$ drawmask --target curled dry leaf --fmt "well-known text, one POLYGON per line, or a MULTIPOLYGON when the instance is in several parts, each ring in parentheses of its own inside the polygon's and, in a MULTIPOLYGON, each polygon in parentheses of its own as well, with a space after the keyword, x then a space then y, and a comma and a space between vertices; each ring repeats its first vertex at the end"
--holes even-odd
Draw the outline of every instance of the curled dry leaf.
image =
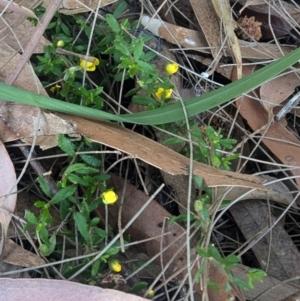
POLYGON ((68 281, 62 280, 36 279, 16 279, 0 278, 0 286, 1 288, 0 301, 6 301, 10 300, 19 301, 41 301, 39 300, 48 301, 88 301, 149 301, 149 299, 145 299, 137 296, 110 289, 104 289, 94 286, 90 286, 68 281))

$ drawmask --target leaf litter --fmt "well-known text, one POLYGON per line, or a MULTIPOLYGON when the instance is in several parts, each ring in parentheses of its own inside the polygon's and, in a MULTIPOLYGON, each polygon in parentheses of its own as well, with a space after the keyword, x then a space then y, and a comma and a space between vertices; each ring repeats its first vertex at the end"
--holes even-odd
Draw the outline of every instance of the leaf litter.
MULTIPOLYGON (((241 64, 243 58, 243 75, 254 69, 246 65, 259 66, 259 61, 276 59, 296 48, 291 44, 281 44, 277 39, 289 33, 293 27, 300 19, 299 10, 290 3, 275 1, 275 6, 282 5, 289 13, 289 23, 285 22, 287 17, 280 11, 271 9, 271 24, 267 21, 270 8, 264 1, 239 1, 241 6, 239 13, 246 12, 257 19, 262 17, 262 42, 239 40, 235 33, 237 15, 229 7, 230 1, 224 1, 226 18, 223 11, 217 8, 206 11, 205 17, 197 8, 196 3, 191 0, 191 7, 196 18, 190 24, 190 28, 165 22, 176 21, 176 16, 163 21, 163 14, 151 18, 145 15, 141 17, 142 25, 155 35, 170 43, 168 47, 176 54, 179 49, 196 50, 205 70, 205 65, 216 70, 224 63, 218 54, 224 51, 228 57, 234 57, 239 69, 237 77, 241 77, 241 64), (265 42, 270 36, 270 32, 276 43, 265 42), (224 38, 229 40, 229 46, 222 45, 224 38), (215 60, 205 60, 210 53, 215 60), (197 30, 193 25, 198 19, 197 30), (220 18, 219 22, 215 22, 217 14, 220 18), (244 59, 252 59, 248 63, 244 59)), ((46 112, 38 113, 38 109, 9 104, 1 107, 1 140, 5 142, 21 139, 30 145, 38 129, 38 139, 35 144, 44 149, 56 146, 58 134, 81 134, 97 142, 119 150, 158 168, 172 175, 188 174, 189 160, 169 149, 138 134, 107 122, 98 123, 71 116, 50 114, 46 112), (40 115, 39 119, 32 122, 32 117, 40 115)), ((288 123, 285 117, 278 121, 274 119, 275 113, 292 94, 297 83, 298 77, 296 70, 263 84, 251 97, 245 96, 236 100, 235 104, 239 113, 254 133, 261 135, 260 141, 265 145, 267 151, 275 155, 270 165, 274 170, 284 166, 287 185, 291 191, 299 189, 299 139, 295 131, 287 128, 288 123), (290 173, 296 178, 294 182, 288 181, 290 173)), ((270 196, 262 185, 263 179, 256 176, 221 171, 194 161, 194 173, 204 178, 208 186, 234 186, 258 188, 249 194, 249 198, 265 198, 287 205, 291 204, 297 210, 295 199, 281 197, 286 191, 280 189, 277 193, 269 187, 270 196)), ((9 27, 2 29, 3 37, 1 51, 1 77, 4 82, 20 60, 20 55, 16 52, 22 52, 20 45, 24 48, 35 30, 25 18, 14 24, 9 20, 10 14, 4 14, 9 27), (9 34, 10 29, 15 32, 15 36, 9 34), (8 51, 10 46, 15 52, 8 51), (15 40, 16 36, 20 44, 15 40)), ((261 201, 246 201, 250 214, 242 214, 245 209, 234 207, 231 211, 246 240, 270 225, 265 223, 268 218, 271 224, 275 222, 261 201), (255 222, 250 218, 256 216, 257 204, 262 204, 257 212, 265 215, 255 222), (250 229, 251 225, 258 223, 261 228, 250 229)), ((13 166, 2 144, 3 154, 1 158, 3 178, 1 185, 2 202, 1 207, 2 243, 16 203, 16 189, 11 190, 16 180, 13 166), (6 194, 14 192, 8 198, 2 199, 6 194)), ((285 249, 284 259, 277 263, 286 268, 294 266, 298 251, 282 226, 274 227, 273 241, 266 242, 271 248, 279 246, 279 251, 285 249)), ((137 240, 162 234, 150 218, 158 212, 162 214, 158 219, 162 221, 168 214, 162 211, 149 207, 147 222, 143 223, 142 217, 136 227, 140 235, 136 235, 137 240)), ((25 66, 16 83, 19 87, 46 95, 45 91, 29 65, 25 66)), ((78 1, 63 0, 58 11, 67 14, 75 14, 97 9, 98 1, 82 1, 82 5, 78 1)), ((285 279, 294 275, 293 273, 278 277, 278 266, 266 249, 260 249, 263 242, 257 242, 253 249, 263 268, 266 257, 270 256, 267 261, 267 265, 274 266, 273 276, 285 279)), ((16 5, 15 13, 25 17, 31 12, 31 2, 27 9, 16 5)), ((156 249, 152 243, 148 244, 150 257, 160 251, 161 242, 159 239, 156 249)), ((226 293, 216 294, 210 292, 212 300, 224 300, 230 296, 226 293)), ((36 280, 27 280, 26 287, 33 301, 35 296, 30 285, 36 280)), ((49 42, 42 38, 35 51, 40 52, 49 42)), ((222 288, 227 283, 221 276, 213 280, 222 288)), ((122 194, 122 178, 114 182, 122 194)), ((141 192, 132 187, 125 192, 131 191, 131 196, 141 192)), ((245 192, 239 191, 231 196, 232 201, 245 192)), ((222 198, 223 191, 218 187, 216 199, 222 198)), ((166 252, 169 262, 176 250, 166 252)), ((1 281, 7 285, 22 285, 5 280, 1 281)), ((102 1, 102 7, 111 4, 116 1, 102 1)), ((131 220, 130 213, 123 209, 123 214, 130 214, 123 219, 131 220)), ((177 185, 182 185, 187 179, 177 180, 177 185)), ((214 276, 220 271, 211 266, 214 276)), ((166 271, 171 277, 176 268, 166 271)), ((272 300, 281 300, 280 292, 272 300)), ((201 294, 200 286, 195 285, 196 291, 201 294)), ((256 161, 255 157, 248 156, 247 160, 256 161)), ((236 293, 237 298, 242 301, 244 297, 236 293)), ((180 227, 176 232, 176 236, 184 229, 180 227)), ((49 285, 50 281, 46 279, 42 285, 49 285)), ((247 140, 253 139, 246 131, 247 140)), ((137 204, 127 204, 130 208, 137 204)), ((73 285, 74 290, 81 286, 73 285)), ((56 282, 50 290, 54 291, 56 282)), ((122 295, 122 301, 128 298, 122 295)), ((85 288, 91 293, 93 289, 85 288)), ((179 94, 182 87, 176 90, 179 94)), ((26 2, 22 2, 22 6, 26 6, 26 2)), ((188 52, 187 56, 194 55, 188 52)), ((221 3, 212 2, 216 5, 221 3)), ((237 78, 233 75, 232 80, 237 78)))

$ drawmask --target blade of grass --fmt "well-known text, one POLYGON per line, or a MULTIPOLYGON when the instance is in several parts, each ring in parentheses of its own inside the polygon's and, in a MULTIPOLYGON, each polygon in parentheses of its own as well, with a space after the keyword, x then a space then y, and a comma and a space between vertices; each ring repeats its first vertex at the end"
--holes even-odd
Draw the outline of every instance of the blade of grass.
MULTIPOLYGON (((54 111, 66 113, 99 120, 104 119, 109 120, 148 125, 156 125, 169 123, 184 119, 184 116, 181 103, 177 103, 163 108, 132 114, 115 115, 105 112, 90 108, 68 103, 52 98, 32 93, 0 82, 0 100, 9 101, 38 107, 54 111)), ((254 89, 273 78, 273 77, 282 72, 300 60, 300 47, 287 55, 241 79, 218 89, 198 97, 193 98, 185 102, 187 114, 189 117, 200 113, 222 104, 254 89)))

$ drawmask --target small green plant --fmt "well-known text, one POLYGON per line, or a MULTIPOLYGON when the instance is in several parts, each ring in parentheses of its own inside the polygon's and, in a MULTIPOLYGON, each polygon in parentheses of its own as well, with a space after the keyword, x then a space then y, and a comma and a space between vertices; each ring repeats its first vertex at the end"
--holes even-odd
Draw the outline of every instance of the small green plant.
MULTIPOLYGON (((79 147, 72 142, 67 138, 61 135, 59 138, 59 146, 72 157, 72 164, 65 168, 62 174, 62 179, 58 183, 58 191, 53 197, 47 183, 43 177, 38 178, 39 185, 50 201, 37 201, 34 206, 39 209, 40 213, 37 217, 32 211, 26 211, 25 218, 27 221, 24 230, 35 228, 35 236, 39 244, 39 250, 42 255, 49 256, 54 253, 61 253, 61 241, 60 237, 64 235, 74 242, 76 232, 69 229, 73 222, 79 234, 79 240, 80 244, 87 254, 97 251, 105 239, 109 238, 111 234, 106 232, 99 224, 101 220, 97 217, 92 217, 91 214, 95 209, 106 204, 114 204, 117 200, 117 196, 112 189, 107 188, 106 183, 110 176, 106 174, 99 174, 99 169, 102 163, 100 159, 95 156, 87 155, 80 155, 75 160, 75 147, 84 150, 92 150, 96 145, 82 143, 79 147), (49 231, 54 225, 54 220, 52 212, 58 208, 60 215, 60 219, 64 224, 56 230, 49 231)), ((119 248, 112 247, 95 263, 93 264, 90 276, 95 276, 102 264, 108 265, 109 261, 115 255, 119 252, 119 248)), ((66 267, 69 275, 72 271, 66 267)), ((115 265, 113 269, 118 269, 115 265)))

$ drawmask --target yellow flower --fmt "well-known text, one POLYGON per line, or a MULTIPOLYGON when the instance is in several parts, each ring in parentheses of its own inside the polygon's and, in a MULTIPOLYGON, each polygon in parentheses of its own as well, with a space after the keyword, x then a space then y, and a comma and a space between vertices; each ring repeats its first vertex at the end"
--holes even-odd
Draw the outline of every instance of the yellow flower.
POLYGON ((61 86, 59 84, 55 84, 57 85, 51 87, 49 90, 53 93, 57 90, 61 89, 61 86))
POLYGON ((119 273, 122 269, 122 267, 119 261, 115 259, 113 259, 109 261, 109 265, 111 270, 117 273, 119 273))
POLYGON ((65 44, 63 40, 59 40, 58 42, 57 40, 56 46, 60 48, 64 47, 65 44))
POLYGON ((165 71, 170 75, 174 74, 178 71, 179 67, 180 66, 176 63, 168 63, 165 68, 165 71))
POLYGON ((84 70, 85 68, 87 72, 92 72, 96 70, 96 66, 98 66, 100 62, 99 59, 95 59, 94 62, 90 62, 83 59, 81 59, 79 64, 84 70))
POLYGON ((108 190, 101 195, 104 203, 108 205, 113 205, 118 199, 118 195, 112 190, 108 190))
POLYGON ((160 87, 155 93, 156 97, 160 100, 168 98, 170 98, 172 94, 173 90, 171 89, 164 89, 160 87))

